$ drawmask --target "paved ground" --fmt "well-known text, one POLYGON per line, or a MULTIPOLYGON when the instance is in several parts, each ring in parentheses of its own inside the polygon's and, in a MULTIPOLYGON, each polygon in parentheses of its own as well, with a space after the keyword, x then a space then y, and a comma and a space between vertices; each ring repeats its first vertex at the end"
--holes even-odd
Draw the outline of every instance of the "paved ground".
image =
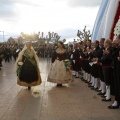
POLYGON ((100 97, 96 95, 98 93, 89 89, 86 84, 79 79, 75 79, 74 83, 72 83, 61 88, 58 88, 54 85, 56 84, 48 83, 46 80, 48 73, 50 65, 50 63, 48 63, 44 60, 40 60, 40 62, 41 76, 43 81, 41 85, 39 86, 41 91, 40 97, 36 98, 35 98, 31 95, 31 91, 26 90, 26 88, 17 85, 16 82, 15 66, 13 61, 9 63, 3 63, 3 67, 1 71, 0 72, 0 120, 120 120, 120 109, 116 110, 111 110, 107 109, 107 106, 111 104, 113 102, 102 102, 100 97))

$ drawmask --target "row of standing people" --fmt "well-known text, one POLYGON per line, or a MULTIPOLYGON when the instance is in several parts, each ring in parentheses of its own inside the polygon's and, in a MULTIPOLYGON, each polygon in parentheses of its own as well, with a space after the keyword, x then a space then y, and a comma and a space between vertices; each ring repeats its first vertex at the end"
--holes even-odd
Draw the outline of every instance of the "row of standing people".
POLYGON ((111 101, 111 95, 115 96, 115 98, 114 103, 107 107, 110 109, 115 109, 119 108, 120 104, 120 71, 119 73, 120 65, 120 35, 116 38, 117 39, 113 41, 109 39, 105 40, 104 38, 101 38, 100 41, 97 40, 93 42, 92 44, 90 40, 81 42, 78 44, 74 45, 73 49, 71 53, 70 59, 72 60, 72 67, 73 73, 77 79, 78 78, 81 77, 78 75, 82 74, 81 80, 82 80, 86 83, 88 83, 88 87, 90 87, 92 91, 93 90, 97 91, 100 96, 102 97, 102 101, 108 102, 106 101, 111 101))

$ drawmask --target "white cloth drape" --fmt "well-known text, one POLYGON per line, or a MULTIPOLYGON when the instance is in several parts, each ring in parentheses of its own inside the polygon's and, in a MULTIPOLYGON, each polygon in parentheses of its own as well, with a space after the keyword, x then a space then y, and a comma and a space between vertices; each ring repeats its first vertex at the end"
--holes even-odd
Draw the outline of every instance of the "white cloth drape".
POLYGON ((120 0, 102 0, 102 2, 97 16, 95 24, 93 30, 92 37, 92 41, 99 40, 101 39, 99 38, 110 38, 110 35, 114 20, 116 13, 116 11, 118 7, 118 3, 120 0))
POLYGON ((111 30, 114 22, 114 20, 118 6, 118 4, 119 0, 111 0, 109 4, 108 10, 106 15, 105 26, 103 37, 107 39, 107 38, 111 38, 110 37, 111 30))

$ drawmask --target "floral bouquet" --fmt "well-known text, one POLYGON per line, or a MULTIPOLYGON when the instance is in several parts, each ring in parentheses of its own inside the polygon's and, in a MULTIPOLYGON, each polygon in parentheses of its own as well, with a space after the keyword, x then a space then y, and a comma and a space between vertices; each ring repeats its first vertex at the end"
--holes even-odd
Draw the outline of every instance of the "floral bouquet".
POLYGON ((18 62, 17 64, 17 68, 16 72, 18 77, 20 76, 21 69, 23 64, 23 62, 18 62))
POLYGON ((23 62, 18 62, 18 64, 17 62, 18 66, 22 66, 23 64, 23 62))
POLYGON ((69 59, 65 59, 67 60, 64 60, 64 64, 66 68, 66 71, 69 71, 71 64, 70 60, 69 59))

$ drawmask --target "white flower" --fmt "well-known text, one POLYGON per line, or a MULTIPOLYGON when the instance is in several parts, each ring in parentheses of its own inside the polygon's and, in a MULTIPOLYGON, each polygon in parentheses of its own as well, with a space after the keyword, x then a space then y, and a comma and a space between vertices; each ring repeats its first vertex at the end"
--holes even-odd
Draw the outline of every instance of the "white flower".
POLYGON ((18 65, 21 65, 19 66, 23 65, 23 62, 18 62, 18 65))
POLYGON ((63 61, 68 62, 69 62, 69 59, 67 59, 63 61))
POLYGON ((114 29, 114 40, 116 38, 119 33, 120 35, 120 18, 116 24, 115 28, 114 29))

